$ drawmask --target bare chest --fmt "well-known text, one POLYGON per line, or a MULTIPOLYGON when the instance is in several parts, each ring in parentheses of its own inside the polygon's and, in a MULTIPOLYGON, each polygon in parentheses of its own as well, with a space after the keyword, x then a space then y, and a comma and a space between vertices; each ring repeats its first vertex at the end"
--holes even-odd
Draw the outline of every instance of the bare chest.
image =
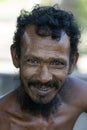
POLYGON ((54 119, 58 121, 47 123, 48 122, 37 120, 39 121, 27 122, 21 121, 17 122, 13 121, 10 125, 10 129, 8 130, 72 130, 73 128, 73 124, 71 119, 71 123, 69 119, 68 118, 65 122, 64 119, 60 118, 61 119, 54 119))
POLYGON ((74 125, 80 113, 80 111, 75 107, 73 107, 69 105, 64 104, 60 106, 59 110, 56 114, 49 117, 49 119, 42 118, 41 116, 39 117, 33 116, 30 114, 27 116, 26 116, 22 113, 18 112, 16 113, 12 113, 14 112, 10 113, 8 111, 8 117, 6 117, 6 113, 5 112, 3 117, 3 114, 0 118, 0 130, 73 130, 74 125))
POLYGON ((75 122, 77 118, 77 114, 73 113, 72 114, 68 113, 62 114, 61 112, 60 115, 57 117, 50 118, 48 121, 42 118, 36 118, 36 117, 29 120, 22 118, 20 118, 12 116, 7 119, 9 120, 7 124, 6 120, 3 120, 2 125, 0 125, 0 130, 73 130, 73 127, 75 122))

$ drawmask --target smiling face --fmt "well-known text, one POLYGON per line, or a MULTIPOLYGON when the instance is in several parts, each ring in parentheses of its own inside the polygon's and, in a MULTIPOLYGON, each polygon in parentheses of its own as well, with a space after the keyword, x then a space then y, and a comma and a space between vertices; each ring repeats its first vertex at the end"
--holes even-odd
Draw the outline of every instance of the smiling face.
MULTIPOLYGON (((31 27, 27 27, 24 33, 22 40, 21 52, 21 56, 19 60, 20 74, 21 80, 24 86, 24 88, 29 97, 36 103, 40 103, 44 104, 48 103, 56 96, 60 89, 63 85, 66 77, 69 71, 69 63, 70 47, 70 43, 69 38, 64 31, 63 33, 62 31, 60 40, 58 42, 56 39, 52 39, 50 36, 46 37, 42 37, 36 34, 35 31, 35 27, 33 26, 29 26, 31 27)), ((14 63, 16 67, 18 67, 17 63, 14 63)), ((13 61, 15 60, 13 57, 13 61)))

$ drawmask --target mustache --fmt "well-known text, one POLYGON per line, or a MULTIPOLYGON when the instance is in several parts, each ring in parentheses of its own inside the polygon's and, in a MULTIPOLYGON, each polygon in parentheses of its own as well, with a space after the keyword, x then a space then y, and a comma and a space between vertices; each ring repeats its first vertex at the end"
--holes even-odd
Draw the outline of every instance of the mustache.
POLYGON ((49 81, 45 83, 43 83, 38 80, 29 80, 28 83, 29 86, 37 86, 38 84, 38 87, 44 86, 49 87, 54 87, 59 88, 59 83, 58 82, 53 80, 51 81, 49 81))

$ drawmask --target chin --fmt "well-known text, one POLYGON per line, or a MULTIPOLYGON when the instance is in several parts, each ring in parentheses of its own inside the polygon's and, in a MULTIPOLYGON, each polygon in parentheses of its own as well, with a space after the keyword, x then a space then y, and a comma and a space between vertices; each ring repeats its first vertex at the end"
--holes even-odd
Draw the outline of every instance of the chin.
POLYGON ((22 111, 24 111, 28 113, 35 114, 33 115, 37 114, 35 115, 41 114, 45 117, 47 117, 51 114, 49 113, 55 113, 56 112, 58 107, 61 103, 61 101, 57 93, 56 95, 55 95, 51 97, 52 96, 46 97, 38 96, 38 98, 34 98, 34 99, 28 95, 24 89, 22 88, 20 88, 19 91, 18 96, 18 100, 17 100, 20 106, 22 111))
POLYGON ((27 88, 25 90, 29 98, 31 98, 31 99, 34 103, 41 104, 47 104, 51 102, 56 96, 58 93, 59 89, 58 89, 54 87, 48 90, 41 90, 37 89, 33 88, 35 89, 27 88))
MULTIPOLYGON (((58 107, 61 103, 61 100, 58 93, 59 91, 59 87, 53 87, 49 89, 38 89, 34 87, 31 90, 30 85, 28 88, 28 85, 24 86, 25 85, 21 82, 18 94, 18 100, 17 100, 19 104, 22 111, 28 112, 35 115, 36 114, 41 114, 46 117, 50 115, 50 113, 54 113, 56 112, 58 107)), ((53 86, 55 86, 54 84, 53 86)))

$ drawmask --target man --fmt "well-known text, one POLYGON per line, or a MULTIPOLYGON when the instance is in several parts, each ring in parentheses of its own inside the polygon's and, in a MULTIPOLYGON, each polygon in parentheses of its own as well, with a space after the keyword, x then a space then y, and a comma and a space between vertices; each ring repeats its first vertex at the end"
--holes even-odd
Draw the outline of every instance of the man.
POLYGON ((78 45, 80 36, 80 32, 78 27, 75 21, 73 14, 60 9, 55 6, 44 7, 36 6, 30 13, 23 10, 17 20, 17 29, 14 35, 13 45, 11 45, 11 53, 13 61, 14 66, 20 70, 20 87, 6 96, 0 100, 0 130, 72 130, 75 123, 78 117, 82 112, 86 112, 87 108, 87 83, 78 79, 72 78, 70 75, 73 71, 79 56, 78 51, 78 45))

